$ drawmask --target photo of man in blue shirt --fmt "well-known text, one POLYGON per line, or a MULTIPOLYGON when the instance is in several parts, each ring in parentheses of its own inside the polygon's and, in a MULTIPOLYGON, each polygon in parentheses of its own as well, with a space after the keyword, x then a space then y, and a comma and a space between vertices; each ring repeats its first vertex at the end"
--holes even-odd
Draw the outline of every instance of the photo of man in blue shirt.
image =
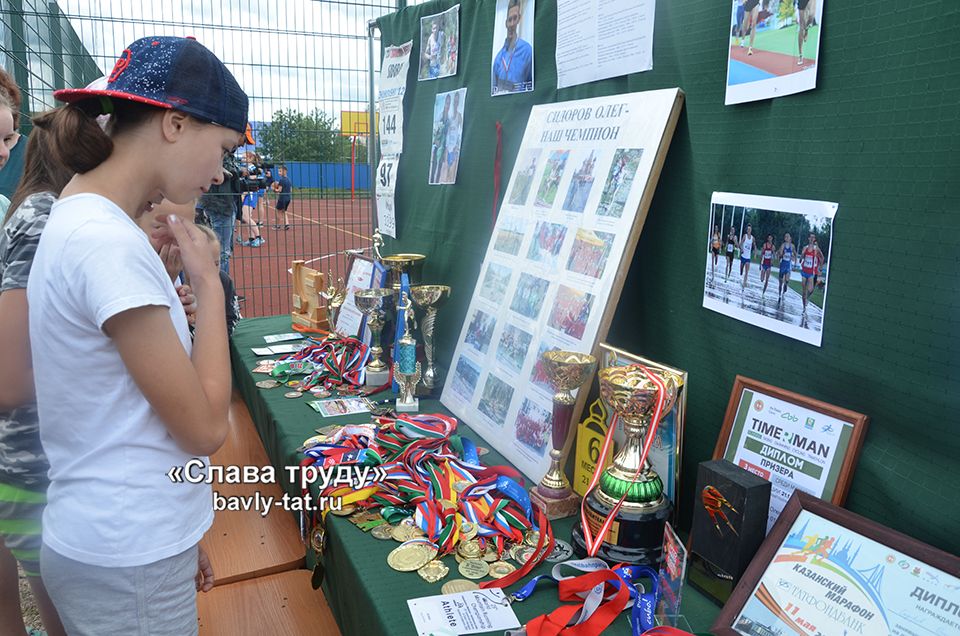
POLYGON ((507 0, 506 22, 506 38, 502 47, 495 56, 492 71, 491 95, 496 95, 508 93, 528 92, 533 90, 533 48, 531 44, 519 37, 518 31, 522 18, 522 0, 507 0))

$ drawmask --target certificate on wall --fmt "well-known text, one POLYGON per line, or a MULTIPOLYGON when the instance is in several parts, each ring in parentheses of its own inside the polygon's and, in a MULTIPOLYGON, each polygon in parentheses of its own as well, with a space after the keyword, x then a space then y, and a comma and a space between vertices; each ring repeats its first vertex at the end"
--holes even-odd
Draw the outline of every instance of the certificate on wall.
POLYGON ((714 459, 723 458, 772 482, 767 529, 768 533, 795 490, 839 504, 844 502, 867 424, 867 416, 830 405, 737 375, 718 443, 714 453, 714 459))
MULTIPOLYGON (((609 328, 682 103, 680 89, 662 90, 535 106, 531 111, 524 136, 451 363, 451 376, 442 393, 441 402, 536 483, 548 469, 553 391, 539 361, 543 352, 555 349, 591 353, 609 328)), ((578 420, 586 393, 582 391, 573 417, 578 420)))
POLYGON ((960 633, 960 580, 956 575, 960 568, 960 559, 845 510, 798 492, 784 511, 783 517, 763 544, 710 631, 721 636, 767 634, 903 636, 943 636, 960 633))

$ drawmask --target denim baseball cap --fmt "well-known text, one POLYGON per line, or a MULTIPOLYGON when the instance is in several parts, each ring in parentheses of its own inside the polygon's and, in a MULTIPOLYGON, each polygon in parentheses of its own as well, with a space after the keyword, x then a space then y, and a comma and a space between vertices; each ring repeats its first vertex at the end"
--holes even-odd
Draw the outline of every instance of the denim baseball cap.
POLYGON ((248 98, 226 66, 209 50, 192 38, 158 36, 142 38, 129 45, 121 54, 107 80, 106 88, 62 89, 54 92, 54 98, 70 103, 92 98, 107 97, 136 101, 162 108, 178 110, 202 120, 244 133, 247 124, 248 98))

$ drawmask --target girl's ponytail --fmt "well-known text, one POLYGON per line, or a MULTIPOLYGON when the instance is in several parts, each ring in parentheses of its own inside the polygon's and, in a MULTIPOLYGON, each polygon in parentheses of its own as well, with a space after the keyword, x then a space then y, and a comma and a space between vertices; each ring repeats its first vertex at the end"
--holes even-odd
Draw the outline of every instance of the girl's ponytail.
POLYGON ((75 173, 85 173, 97 167, 111 155, 113 148, 113 142, 100 126, 93 112, 84 101, 62 107, 53 112, 52 118, 33 122, 42 127, 50 133, 54 142, 54 146, 60 149, 60 161, 75 173))

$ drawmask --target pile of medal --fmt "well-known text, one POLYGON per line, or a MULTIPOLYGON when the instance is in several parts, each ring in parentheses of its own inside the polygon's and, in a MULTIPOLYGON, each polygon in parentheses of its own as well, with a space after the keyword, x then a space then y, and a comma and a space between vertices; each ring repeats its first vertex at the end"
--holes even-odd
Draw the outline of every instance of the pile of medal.
MULTIPOLYGON (((518 566, 508 562, 508 558, 521 566, 535 556, 540 534, 535 530, 528 531, 520 543, 512 544, 508 543, 501 555, 492 541, 483 542, 477 535, 477 525, 464 521, 461 525, 461 534, 454 555, 459 573, 465 580, 453 580, 443 587, 443 593, 476 589, 478 585, 471 582, 489 577, 497 580, 514 572, 518 566), (459 589, 447 590, 448 585, 459 589)), ((450 569, 439 557, 439 550, 415 524, 412 518, 408 517, 395 524, 390 524, 374 511, 359 511, 350 515, 349 520, 362 530, 381 540, 392 540, 402 544, 388 554, 387 563, 392 569, 402 572, 416 571, 420 577, 430 583, 439 582, 448 576, 450 569)), ((551 562, 565 561, 572 556, 572 549, 569 543, 555 539, 555 548, 545 559, 551 562)))
POLYGON ((307 392, 319 399, 329 398, 334 390, 343 396, 363 395, 370 392, 362 390, 364 381, 364 367, 369 356, 369 347, 356 339, 331 335, 321 340, 310 338, 298 352, 273 360, 260 361, 251 372, 270 375, 270 379, 255 382, 258 388, 271 389, 283 386, 289 389, 283 396, 291 399, 300 398, 307 392), (304 376, 298 380, 292 376, 304 376))
MULTIPOLYGON (((487 576, 500 580, 532 560, 562 561, 570 557, 573 551, 568 543, 558 540, 549 556, 537 552, 541 534, 533 528, 530 505, 523 488, 501 473, 513 472, 506 467, 492 468, 482 466, 472 441, 456 435, 456 419, 440 415, 413 415, 402 418, 375 418, 375 424, 345 426, 339 431, 309 439, 304 451, 319 467, 347 463, 376 464, 387 471, 388 481, 365 484, 373 493, 354 503, 360 510, 346 508, 333 514, 349 515, 349 520, 378 539, 401 543, 387 558, 388 566, 397 571, 416 572, 425 580, 434 584, 448 576, 450 568, 438 558, 453 553, 460 575, 469 580, 449 582, 465 590, 487 576)), ((320 494, 330 496, 349 495, 356 490, 327 490, 320 494)))

